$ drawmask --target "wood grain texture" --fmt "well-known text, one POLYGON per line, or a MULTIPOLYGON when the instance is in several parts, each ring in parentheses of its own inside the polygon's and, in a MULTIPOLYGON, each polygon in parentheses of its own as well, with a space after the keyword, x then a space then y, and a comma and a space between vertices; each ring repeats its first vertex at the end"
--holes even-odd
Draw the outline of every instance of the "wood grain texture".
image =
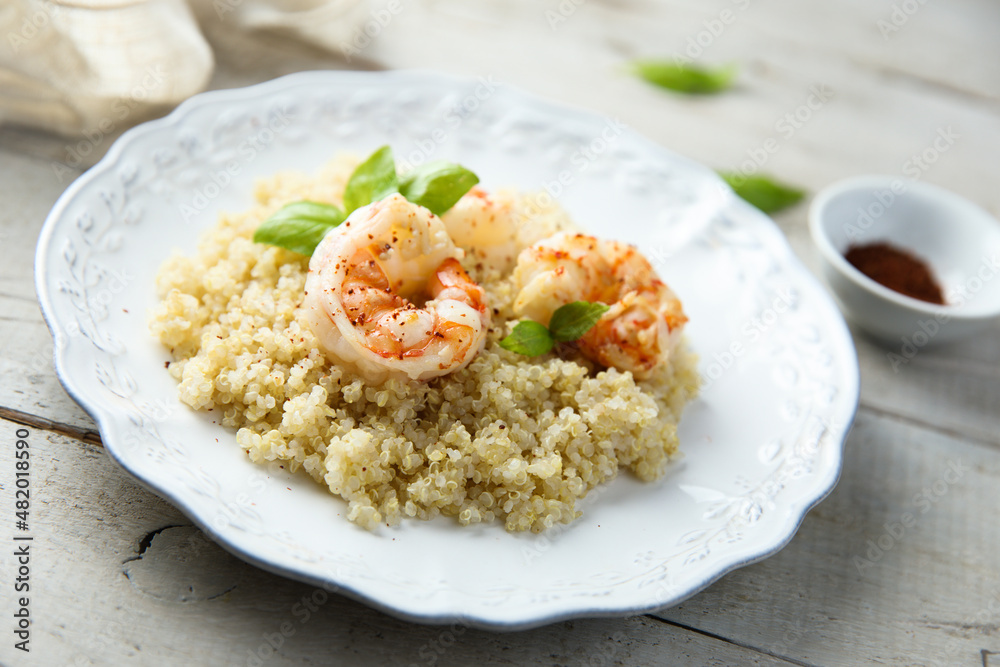
MULTIPOLYGON (((549 660, 564 664, 746 664, 854 664, 859 658, 894 665, 962 665, 985 649, 1000 651, 1000 575, 994 555, 999 545, 991 513, 969 514, 968 507, 995 507, 1000 499, 1000 463, 988 448, 949 439, 894 420, 863 414, 849 442, 843 481, 829 499, 811 512, 791 544, 773 558, 733 573, 698 596, 654 618, 577 621, 523 633, 499 634, 461 628, 432 628, 399 621, 337 595, 266 573, 239 561, 206 538, 180 512, 138 486, 95 446, 43 431, 32 431, 33 565, 36 664, 114 664, 130 656, 155 665, 197 658, 197 664, 252 664, 255 652, 269 664, 293 664, 312 655, 345 660, 353 657, 388 664, 437 664, 524 664, 549 660), (273 656, 269 644, 282 644, 273 656)), ((13 443, 16 425, 0 421, 0 442, 13 443)), ((3 488, 10 488, 10 465, 0 470, 3 488)), ((12 607, 12 592, 4 586, 1 605, 12 607)), ((0 644, 0 661, 12 658, 10 645, 0 644)))
POLYGON ((1000 503, 1000 459, 991 447, 968 443, 894 419, 862 411, 849 439, 842 478, 834 493, 809 514, 790 546, 771 559, 728 575, 723 583, 662 614, 664 618, 712 632, 757 649, 809 664, 852 664, 859 658, 887 665, 934 665, 973 664, 982 650, 1000 651, 1000 542, 993 511, 1000 503))
POLYGON ((0 159, 0 257, 0 352, 0 407, 50 420, 74 429, 82 436, 85 431, 95 431, 93 423, 80 407, 66 395, 54 374, 52 357, 53 345, 36 300, 33 279, 34 247, 43 222, 55 201, 73 179, 58 177, 51 161, 2 151, 0 159))
MULTIPOLYGON (((29 423, 34 450, 35 643, 28 659, 0 640, 0 663, 8 665, 197 664, 592 664, 983 665, 1000 663, 1000 531, 994 518, 1000 496, 1000 325, 971 341, 923 351, 894 370, 884 347, 855 332, 862 374, 862 411, 847 446, 843 476, 835 492, 809 514, 795 538, 777 555, 731 574, 680 606, 651 617, 579 621, 513 634, 418 626, 393 619, 357 603, 249 567, 206 539, 181 513, 135 484, 101 451, 93 422, 63 391, 52 371, 52 345, 35 300, 31 271, 35 240, 50 206, 77 173, 70 150, 80 141, 2 127, 0 144, 0 450, 7 452, 17 423, 29 423), (309 611, 310 597, 327 598, 309 611)), ((790 0, 588 0, 579 4, 548 0, 412 0, 352 62, 277 39, 237 37, 222 30, 209 35, 219 61, 212 88, 246 85, 300 69, 423 67, 502 80, 549 98, 615 117, 670 149, 717 168, 737 168, 770 137, 779 143, 759 169, 814 192, 836 179, 862 173, 900 174, 941 128, 952 128, 960 138, 918 175, 1000 213, 995 167, 1000 148, 1000 86, 994 66, 1000 59, 1000 5, 983 0, 924 3, 893 32, 879 29, 900 0, 795 3, 790 0), (738 86, 720 97, 688 98, 650 88, 624 72, 628 58, 679 54, 727 9, 736 17, 695 56, 702 63, 740 62, 738 86), (830 88, 830 97, 790 134, 777 125, 821 85, 830 88)), ((807 202, 775 216, 798 256, 815 272, 819 262, 806 230, 807 202)), ((8 512, 11 458, 0 456, 0 479, 8 512)), ((93 144, 81 168, 98 159, 115 136, 93 144)), ((0 613, 14 606, 7 582, 0 582, 0 613)), ((2 551, 3 573, 12 571, 9 550, 2 551)))
MULTIPOLYGON (((15 665, 203 664, 208 665, 380 664, 403 665, 510 665, 535 664, 612 665, 616 664, 781 665, 789 662, 653 618, 572 621, 522 633, 492 633, 460 626, 432 627, 403 622, 325 590, 278 577, 243 563, 206 538, 179 511, 138 486, 96 446, 41 431, 30 434, 33 480, 31 605, 34 621, 30 656, 20 655, 6 638, 0 643, 0 664, 15 665)), ((14 442, 16 425, 0 420, 0 443, 14 442)), ((14 609, 13 590, 7 585, 0 587, 0 609, 14 609)), ((6 489, 12 481, 12 465, 0 467, 0 481, 6 489)), ((2 571, 10 573, 13 559, 5 547, 2 571)), ((1 533, 10 540, 7 520, 1 533)))

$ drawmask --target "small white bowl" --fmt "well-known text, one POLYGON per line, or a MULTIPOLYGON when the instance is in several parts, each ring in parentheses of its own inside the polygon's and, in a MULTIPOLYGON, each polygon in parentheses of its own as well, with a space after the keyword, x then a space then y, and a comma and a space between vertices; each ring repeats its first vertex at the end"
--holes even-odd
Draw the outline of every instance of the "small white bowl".
POLYGON ((814 199, 809 210, 810 231, 822 258, 822 273, 845 314, 868 332, 907 351, 927 345, 960 340, 1000 320, 1000 223, 982 208, 945 189, 893 176, 861 176, 842 181, 823 189, 814 199), (942 306, 905 296, 872 280, 850 264, 844 256, 851 245, 864 245, 882 241, 912 252, 928 264, 944 293, 946 305, 942 306))

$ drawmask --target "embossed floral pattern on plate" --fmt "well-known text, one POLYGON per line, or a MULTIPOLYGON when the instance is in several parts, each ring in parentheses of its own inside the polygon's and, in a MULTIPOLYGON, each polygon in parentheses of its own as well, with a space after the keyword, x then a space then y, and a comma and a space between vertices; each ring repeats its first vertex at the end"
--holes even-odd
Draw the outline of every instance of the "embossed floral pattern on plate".
POLYGON ((555 105, 494 83, 419 72, 366 73, 314 72, 292 75, 255 87, 197 95, 167 117, 127 132, 100 163, 67 189, 48 218, 38 245, 36 283, 43 311, 56 340, 56 368, 69 393, 97 420, 108 452, 139 480, 180 507, 213 538, 243 558, 268 569, 350 595, 403 618, 438 623, 459 621, 483 627, 524 628, 568 617, 626 615, 678 603, 726 572, 774 553, 791 538, 807 510, 831 490, 839 474, 843 444, 858 402, 856 354, 840 314, 768 218, 735 198, 709 170, 657 146, 614 120, 555 105), (462 529, 447 518, 368 533, 342 519, 344 504, 307 479, 249 463, 230 431, 181 405, 163 365, 168 355, 146 332, 146 314, 155 299, 154 271, 174 247, 189 251, 220 210, 241 210, 251 201, 253 179, 286 169, 314 170, 341 149, 362 153, 389 142, 400 160, 455 159, 476 169, 486 187, 514 186, 554 193, 585 230, 639 244, 683 299, 691 321, 687 336, 699 355, 707 386, 685 413, 679 429, 684 456, 659 483, 642 484, 626 475, 594 491, 582 504, 583 518, 540 535, 508 535, 499 524, 462 529))

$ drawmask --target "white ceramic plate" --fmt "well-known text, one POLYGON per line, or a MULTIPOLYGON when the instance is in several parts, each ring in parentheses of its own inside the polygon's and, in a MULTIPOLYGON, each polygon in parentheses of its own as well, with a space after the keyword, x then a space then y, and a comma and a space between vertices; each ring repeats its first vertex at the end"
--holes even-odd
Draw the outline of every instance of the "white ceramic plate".
POLYGON ((710 170, 665 150, 613 120, 546 102, 492 82, 417 72, 364 73, 316 72, 297 74, 253 87, 197 95, 166 117, 131 130, 59 199, 45 225, 37 248, 36 284, 43 311, 56 340, 56 368, 67 390, 97 421, 108 453, 146 486, 170 500, 224 547, 262 568, 340 591, 407 620, 512 629, 573 617, 627 615, 677 604, 729 571, 773 554, 789 541, 808 510, 832 489, 839 475, 843 442, 856 409, 859 381, 855 351, 841 316, 768 218, 737 199, 710 170), (684 458, 657 483, 641 484, 626 473, 582 502, 583 518, 542 535, 505 533, 501 524, 462 528, 454 520, 406 521, 401 527, 369 533, 343 519, 345 504, 307 478, 251 464, 230 431, 180 404, 164 365, 168 355, 146 331, 156 269, 173 248, 193 252, 200 231, 213 225, 219 210, 242 210, 250 204, 254 179, 285 169, 314 170, 339 151, 367 152, 390 142, 399 160, 453 159, 477 171, 485 187, 549 188, 585 230, 639 244, 682 298, 691 321, 687 331, 707 381, 701 397, 688 406, 679 429, 684 458))

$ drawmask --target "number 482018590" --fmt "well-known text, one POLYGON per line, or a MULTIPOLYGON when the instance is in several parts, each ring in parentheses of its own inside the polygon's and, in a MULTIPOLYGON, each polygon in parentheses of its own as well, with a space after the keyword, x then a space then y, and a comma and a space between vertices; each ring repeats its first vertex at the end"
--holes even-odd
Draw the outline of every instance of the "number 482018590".
POLYGON ((15 499, 16 517, 18 521, 17 527, 22 530, 27 530, 27 526, 30 503, 30 480, 29 476, 30 466, 30 455, 29 444, 26 439, 30 433, 25 429, 18 429, 16 433, 17 437, 15 455, 16 485, 15 499))

